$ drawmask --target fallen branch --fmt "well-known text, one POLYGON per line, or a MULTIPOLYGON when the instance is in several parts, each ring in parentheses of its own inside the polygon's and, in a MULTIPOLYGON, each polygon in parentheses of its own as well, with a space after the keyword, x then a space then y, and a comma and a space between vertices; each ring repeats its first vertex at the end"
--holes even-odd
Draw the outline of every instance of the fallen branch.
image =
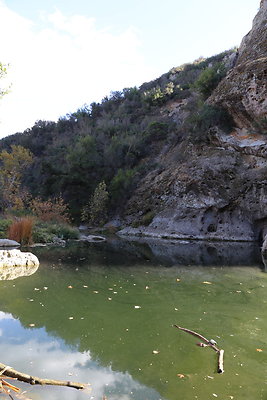
POLYGON ((211 343, 210 342, 209 340, 200 334, 194 331, 190 330, 186 328, 181 327, 177 325, 174 325, 174 327, 175 327, 186 332, 191 334, 199 338, 205 342, 212 348, 217 352, 218 352, 221 350, 211 343))
MULTIPOLYGON (((218 362, 218 373, 223 373, 224 371, 223 361, 224 351, 223 349, 219 349, 216 345, 212 344, 209 340, 202 335, 194 331, 190 330, 186 328, 181 327, 175 324, 173 326, 190 334, 198 338, 207 343, 208 346, 215 350, 218 355, 219 355, 218 362)), ((201 346, 204 347, 204 346, 205 345, 201 346)))
POLYGON ((3 373, 4 373, 5 377, 15 378, 16 379, 23 382, 28 383, 32 385, 51 385, 62 386, 71 387, 80 390, 84 389, 88 386, 86 384, 68 381, 55 380, 49 379, 43 379, 19 372, 12 368, 4 364, 0 363, 0 378, 3 373))

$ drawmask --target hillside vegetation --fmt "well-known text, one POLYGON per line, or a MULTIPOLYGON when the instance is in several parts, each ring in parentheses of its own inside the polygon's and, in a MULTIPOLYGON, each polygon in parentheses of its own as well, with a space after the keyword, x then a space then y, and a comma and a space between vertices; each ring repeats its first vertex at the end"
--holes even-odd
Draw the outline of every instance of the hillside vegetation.
MULTIPOLYGON (((113 92, 99 103, 93 103, 61 118, 57 122, 45 121, 37 121, 33 127, 0 140, 0 160, 3 167, 4 161, 3 155, 9 155, 16 158, 22 149, 31 162, 20 171, 19 182, 20 187, 8 201, 2 191, 0 199, 1 210, 21 210, 28 207, 35 198, 40 202, 62 199, 69 208, 72 218, 93 224, 103 224, 116 215, 123 213, 128 200, 135 189, 148 173, 161 168, 159 155, 167 152, 181 143, 186 147, 193 145, 201 145, 210 142, 213 126, 228 133, 233 123, 227 112, 221 107, 206 104, 205 101, 235 63, 236 51, 231 50, 206 59, 200 59, 171 70, 159 78, 140 87, 127 88, 122 91, 113 92)), ((147 224, 151 217, 147 216, 147 224)))

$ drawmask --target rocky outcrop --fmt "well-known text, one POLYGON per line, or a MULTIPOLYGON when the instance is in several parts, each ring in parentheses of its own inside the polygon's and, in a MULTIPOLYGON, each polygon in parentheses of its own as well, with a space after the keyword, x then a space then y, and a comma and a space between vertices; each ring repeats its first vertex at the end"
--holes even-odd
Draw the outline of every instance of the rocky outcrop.
POLYGON ((32 274, 38 269, 39 265, 39 261, 37 257, 31 253, 27 252, 22 252, 19 250, 14 249, 12 250, 0 250, 0 280, 9 280, 14 279, 20 276, 27 276, 32 274))
POLYGON ((153 213, 153 220, 149 225, 136 228, 126 228, 120 233, 140 236, 147 235, 156 237, 227 240, 257 240, 260 236, 267 217, 267 159, 256 155, 247 155, 239 152, 236 144, 236 148, 208 146, 199 150, 198 154, 195 149, 188 149, 184 155, 186 159, 177 165, 169 158, 161 159, 165 169, 147 175, 128 203, 129 222, 133 216, 142 223, 145 219, 146 214, 153 213))
POLYGON ((227 109, 233 117, 236 124, 239 128, 243 128, 252 129, 255 123, 255 120, 259 122, 267 116, 267 30, 266 26, 267 22, 267 0, 262 0, 258 14, 254 19, 252 29, 243 39, 239 49, 239 54, 234 68, 229 72, 227 76, 219 85, 211 97, 208 101, 210 103, 220 105, 227 109))
MULTIPOLYGON (((267 0, 263 0, 258 13, 253 22, 252 31, 243 39, 235 64, 210 97, 208 103, 225 107, 233 117, 238 128, 227 134, 217 127, 212 127, 212 134, 206 142, 188 142, 185 132, 182 140, 167 151, 162 152, 157 159, 158 167, 146 175, 140 183, 127 204, 126 223, 131 226, 121 231, 121 235, 151 236, 157 238, 227 240, 249 241, 263 239, 267 228, 267 137, 259 132, 256 135, 252 128, 255 123, 267 117, 267 0)), ((175 114, 180 113, 180 108, 175 108, 175 114)))

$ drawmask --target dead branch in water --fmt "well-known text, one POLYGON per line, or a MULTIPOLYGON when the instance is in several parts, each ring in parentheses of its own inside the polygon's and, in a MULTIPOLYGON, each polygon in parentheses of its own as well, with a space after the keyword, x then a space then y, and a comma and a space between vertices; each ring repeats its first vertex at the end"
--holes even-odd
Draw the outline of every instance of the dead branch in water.
POLYGON ((207 345, 215 350, 219 357, 218 358, 218 373, 223 373, 224 371, 223 361, 224 351, 223 349, 219 349, 216 345, 212 344, 209 340, 200 334, 196 332, 186 328, 181 327, 175 324, 173 326, 190 334, 196 337, 197 337, 207 343, 207 345))
POLYGON ((218 366, 218 373, 223 373, 224 371, 223 358, 224 354, 224 350, 222 348, 219 353, 218 366))
POLYGON ((55 380, 51 379, 41 379, 41 378, 22 373, 4 364, 0 363, 0 376, 4 373, 5 377, 14 378, 20 381, 31 384, 32 385, 51 385, 62 386, 71 387, 80 390, 84 389, 88 386, 86 384, 68 381, 55 380))

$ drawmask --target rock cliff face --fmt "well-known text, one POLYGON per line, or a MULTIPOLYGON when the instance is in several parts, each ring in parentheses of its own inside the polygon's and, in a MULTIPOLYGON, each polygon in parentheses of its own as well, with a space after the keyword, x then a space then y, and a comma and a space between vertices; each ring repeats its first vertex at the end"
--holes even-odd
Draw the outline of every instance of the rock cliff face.
POLYGON ((243 39, 239 49, 239 54, 235 66, 217 88, 209 100, 210 103, 219 104, 227 108, 233 117, 238 127, 243 128, 251 128, 256 120, 260 120, 266 118, 267 112, 267 0, 262 0, 258 14, 254 19, 252 29, 243 39))
POLYGON ((259 240, 267 233, 267 135, 252 134, 252 127, 267 116, 267 0, 263 0, 254 20, 252 30, 246 35, 241 44, 238 57, 235 64, 207 101, 210 104, 222 106, 227 109, 234 119, 237 128, 229 136, 217 130, 209 144, 190 144, 185 140, 160 154, 157 160, 159 167, 145 177, 127 204, 126 220, 128 224, 134 221, 137 228, 125 228, 121 234, 138 235, 146 235, 159 237, 240 240, 259 240))

